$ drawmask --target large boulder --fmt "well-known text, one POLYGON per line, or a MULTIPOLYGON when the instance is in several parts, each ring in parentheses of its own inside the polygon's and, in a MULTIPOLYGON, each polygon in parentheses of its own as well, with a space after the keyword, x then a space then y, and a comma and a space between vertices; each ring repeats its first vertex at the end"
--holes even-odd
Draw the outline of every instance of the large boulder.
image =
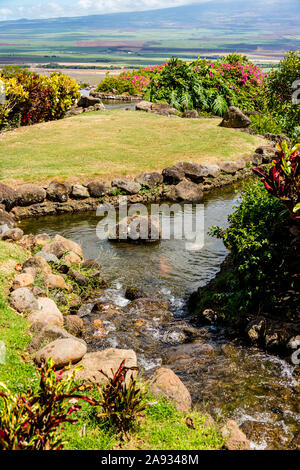
POLYGON ((24 233, 20 228, 12 228, 12 229, 5 231, 4 235, 2 237, 3 240, 7 240, 18 241, 23 237, 24 233))
POLYGON ((87 349, 86 345, 81 342, 75 338, 61 338, 53 341, 44 347, 36 353, 35 358, 38 364, 43 360, 47 361, 50 357, 54 360, 55 368, 60 369, 67 365, 72 364, 79 362, 86 353, 87 349))
POLYGON ((173 201, 197 203, 203 199, 203 193, 200 189, 195 183, 185 180, 183 180, 174 187, 169 197, 173 201))
POLYGON ((104 196, 107 190, 107 189, 106 185, 96 181, 94 182, 90 182, 87 186, 90 196, 93 197, 98 198, 104 196))
POLYGON ((54 254, 57 258, 61 258, 66 252, 72 251, 82 258, 83 257, 82 252, 80 245, 75 242, 71 240, 69 240, 59 235, 56 235, 53 241, 49 244, 43 247, 43 252, 46 253, 54 254))
POLYGON ((225 447, 229 450, 250 450, 250 442, 247 438, 245 434, 240 430, 237 424, 234 420, 228 420, 221 430, 222 436, 225 442, 225 447))
POLYGON ((183 170, 179 167, 173 166, 171 167, 167 167, 162 171, 163 181, 167 184, 172 185, 177 184, 184 179, 185 174, 183 170))
POLYGON ((129 180, 124 178, 125 179, 116 179, 111 182, 112 187, 116 187, 122 190, 127 194, 131 195, 136 194, 140 191, 141 187, 140 183, 134 182, 129 180))
POLYGON ((70 184, 66 182, 61 181, 63 180, 56 179, 50 183, 46 191, 47 195, 47 198, 52 201, 62 202, 60 203, 66 202, 70 193, 72 188, 70 184))
POLYGON ((219 163, 219 164, 221 171, 228 174, 235 174, 240 168, 237 162, 233 161, 223 161, 219 163))
POLYGON ((0 182, 0 204, 4 204, 6 210, 9 210, 16 204, 17 200, 17 192, 12 188, 0 182))
POLYGON ((28 312, 36 310, 39 308, 38 301, 34 296, 32 292, 27 288, 19 288, 15 290, 10 294, 10 303, 14 309, 15 309, 19 312, 28 312))
POLYGON ((144 244, 154 243, 160 240, 161 236, 161 228, 160 224, 159 217, 153 216, 149 216, 133 215, 135 216, 126 217, 119 222, 116 226, 114 230, 109 234, 109 240, 114 241, 120 241, 138 243, 146 243, 144 244))
POLYGON ((41 187, 37 185, 33 184, 25 184, 18 187, 17 190, 18 205, 22 206, 26 206, 43 202, 46 198, 46 190, 41 187))
MULTIPOLYGON (((89 380, 100 382, 106 382, 106 376, 100 371, 103 371, 110 379, 118 369, 121 363, 125 360, 125 366, 130 367, 137 367, 137 360, 136 353, 130 349, 120 349, 110 348, 104 350, 85 354, 79 364, 84 368, 76 373, 76 379, 89 380)), ((131 374, 135 375, 134 371, 127 373, 126 379, 127 383, 130 378, 131 374)))
POLYGON ((167 116, 172 115, 177 115, 178 111, 167 103, 154 103, 147 101, 142 101, 136 104, 136 110, 140 110, 145 111, 167 116))
POLYGON ((62 327, 63 325, 63 316, 53 300, 46 297, 42 297, 37 299, 37 303, 36 307, 33 312, 29 315, 28 319, 31 323, 40 322, 55 326, 62 327))
POLYGON ((220 124, 221 127, 234 128, 246 128, 250 126, 251 122, 251 121, 239 108, 232 106, 230 106, 227 110, 221 123, 220 124))
POLYGON ((139 184, 144 186, 147 188, 151 189, 160 184, 163 182, 163 175, 157 172, 152 172, 150 173, 145 173, 136 177, 135 182, 139 183, 139 184))
POLYGON ((204 177, 208 176, 208 171, 207 166, 203 166, 194 162, 187 161, 183 161, 176 164, 175 166, 183 171, 186 177, 196 183, 198 183, 202 182, 204 177))
POLYGON ((149 386, 151 392, 156 396, 165 396, 168 400, 172 401, 175 407, 179 410, 184 412, 188 412, 191 408, 192 402, 190 393, 186 387, 180 379, 171 369, 165 368, 159 368, 155 373, 152 384, 149 386))
POLYGON ((77 199, 85 199, 89 197, 89 193, 87 188, 85 186, 78 184, 74 185, 73 185, 71 194, 72 198, 77 199))
POLYGON ((78 107, 87 108, 91 106, 95 106, 97 104, 101 103, 101 100, 98 98, 91 96, 81 96, 77 104, 78 107))
POLYGON ((45 346, 50 343, 58 339, 63 339, 70 338, 79 341, 83 344, 87 344, 81 339, 77 338, 62 328, 56 327, 58 326, 49 325, 41 323, 37 323, 33 325, 32 324, 31 329, 34 329, 36 333, 28 346, 28 350, 31 352, 37 351, 45 346))

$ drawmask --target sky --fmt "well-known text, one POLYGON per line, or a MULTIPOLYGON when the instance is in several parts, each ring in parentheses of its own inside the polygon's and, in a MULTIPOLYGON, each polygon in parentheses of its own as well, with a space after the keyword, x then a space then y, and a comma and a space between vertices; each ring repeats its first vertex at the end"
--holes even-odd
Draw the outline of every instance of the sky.
POLYGON ((205 2, 210 0, 0 0, 0 21, 24 18, 47 18, 69 16, 80 16, 93 14, 112 13, 126 11, 131 11, 146 10, 179 6, 186 4, 205 2))

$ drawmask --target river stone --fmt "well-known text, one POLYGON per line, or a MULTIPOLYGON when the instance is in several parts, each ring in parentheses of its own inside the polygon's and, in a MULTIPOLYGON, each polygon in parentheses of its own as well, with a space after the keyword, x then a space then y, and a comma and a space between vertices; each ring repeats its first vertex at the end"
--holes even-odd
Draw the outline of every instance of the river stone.
POLYGON ((12 188, 0 182, 0 204, 4 205, 6 210, 9 210, 16 204, 17 200, 17 192, 12 188))
POLYGON ((73 185, 71 194, 72 198, 77 199, 85 199, 89 197, 89 193, 87 188, 82 185, 78 184, 74 185, 73 185))
POLYGON ((188 343, 181 344, 177 346, 171 347, 167 349, 164 355, 164 363, 169 366, 181 372, 189 373, 193 373, 198 370, 202 366, 204 362, 211 359, 215 354, 214 348, 210 344, 206 343, 200 340, 188 343))
POLYGON ((36 334, 29 344, 28 349, 31 353, 37 351, 53 341, 59 339, 70 338, 79 341, 83 344, 86 345, 85 341, 77 338, 65 330, 56 326, 50 325, 40 323, 40 324, 36 324, 36 331, 37 330, 36 334), (39 325, 42 327, 40 328, 37 327, 39 325))
POLYGON ((221 430, 222 437, 225 441, 225 447, 229 450, 250 450, 250 442, 245 435, 239 428, 237 424, 234 420, 228 420, 225 425, 221 430))
POLYGON ((63 316, 53 300, 46 297, 41 297, 37 299, 37 308, 29 315, 28 319, 31 323, 38 322, 43 322, 48 324, 60 327, 64 326, 63 325, 63 316))
POLYGON ((70 270, 68 274, 78 285, 83 286, 88 286, 89 282, 89 279, 78 271, 73 269, 71 270, 70 270))
POLYGON ((33 311, 37 309, 38 309, 38 301, 34 296, 32 292, 27 288, 19 288, 15 290, 10 294, 10 303, 14 309, 15 309, 20 312, 24 312, 33 311))
POLYGON ((23 263, 23 269, 28 268, 32 268, 36 269, 37 272, 48 273, 46 274, 51 274, 52 272, 51 268, 45 259, 41 256, 40 257, 39 253, 35 255, 35 256, 28 259, 23 263))
POLYGON ((194 203, 200 202, 203 198, 203 193, 198 186, 194 183, 189 181, 184 180, 177 184, 174 188, 174 200, 177 201, 182 201, 194 203))
POLYGON ((219 163, 219 164, 221 171, 228 174, 235 174, 239 169, 239 165, 234 161, 223 161, 219 163))
POLYGON ((42 250, 35 254, 35 257, 40 257, 44 259, 47 263, 54 264, 58 264, 59 262, 59 261, 58 257, 53 254, 49 253, 46 253, 42 250))
POLYGON ((28 235, 24 235, 18 242, 18 244, 26 250, 27 250, 31 251, 34 247, 35 246, 34 241, 34 235, 32 234, 26 234, 28 235))
POLYGON ((54 254, 57 258, 61 258, 66 252, 68 252, 72 251, 82 258, 83 257, 82 252, 80 245, 73 241, 67 239, 59 235, 56 235, 53 241, 47 245, 43 247, 43 252, 46 253, 54 254))
POLYGON ((135 178, 135 182, 139 183, 139 184, 144 186, 149 189, 151 189, 160 184, 163 182, 163 175, 157 172, 152 172, 150 173, 145 173, 140 175, 135 178))
POLYGON ((181 117, 184 118, 199 118, 199 114, 198 114, 197 110, 188 110, 183 113, 181 117))
POLYGON ((175 166, 181 169, 184 173, 186 177, 196 183, 198 183, 202 182, 204 177, 207 176, 207 169, 204 169, 204 167, 194 162, 187 161, 183 161, 176 164, 175 166))
POLYGON ((7 232, 7 231, 11 229, 15 226, 15 222, 14 218, 10 216, 7 212, 2 209, 0 209, 0 236, 7 232))
POLYGON ((13 228, 7 231, 6 231, 2 237, 2 240, 9 240, 18 241, 23 237, 24 233, 20 228, 13 228))
POLYGON ((71 334, 75 336, 79 336, 81 335, 83 330, 84 324, 83 320, 77 315, 68 315, 64 317, 65 325, 66 330, 71 334))
POLYGON ((226 111, 223 119, 221 123, 220 124, 221 127, 234 128, 245 128, 250 126, 251 125, 251 121, 239 108, 232 106, 230 106, 226 111))
MULTIPOLYGON (((125 360, 125 366, 130 367, 137 367, 137 360, 136 353, 130 349, 120 349, 110 348, 104 350, 85 354, 79 364, 83 366, 83 370, 79 370, 76 374, 76 379, 86 380, 90 380, 98 382, 106 382, 106 377, 99 371, 103 371, 108 377, 112 378, 114 373, 117 371, 121 363, 125 360)), ((131 375, 136 375, 136 372, 132 371, 132 372, 129 371, 126 376, 127 385, 131 375)))
POLYGON ((75 338, 62 338, 53 341, 40 350, 36 353, 35 358, 39 365, 43 359, 47 361, 51 356, 54 361, 56 369, 60 369, 67 365, 79 362, 86 353, 87 349, 86 345, 81 342, 75 338))
POLYGON ((106 185, 99 182, 90 182, 87 186, 89 193, 91 197, 99 198, 105 195, 107 189, 106 185))
POLYGON ((184 412, 188 412, 190 410, 192 403, 190 392, 188 390, 177 375, 170 369, 166 368, 160 368, 154 373, 153 381, 149 388, 152 393, 156 396, 165 396, 168 400, 172 401, 175 407, 179 410, 184 412))
POLYGON ((176 184, 183 180, 184 176, 185 176, 184 172, 181 168, 174 166, 170 167, 166 167, 162 172, 163 177, 163 181, 167 184, 171 185, 176 184))
POLYGON ((48 234, 44 233, 43 234, 39 234, 34 237, 34 245, 37 246, 43 246, 47 244, 51 241, 51 237, 48 234))
POLYGON ((19 186, 17 189, 18 205, 22 206, 26 206, 43 202, 46 198, 46 191, 41 187, 37 185, 33 184, 26 184, 19 186))
POLYGON ((27 273, 20 273, 22 274, 17 274, 14 278, 12 288, 14 290, 21 288, 24 288, 32 286, 34 282, 34 278, 31 274, 27 273))
POLYGON ((87 108, 101 103, 101 101, 100 99, 89 95, 90 96, 81 96, 77 104, 78 107, 87 108))
POLYGON ((63 259, 64 264, 70 268, 73 265, 80 265, 82 260, 81 257, 72 251, 69 252, 63 256, 62 261, 63 259))
POLYGON ((116 225, 115 230, 111 231, 108 238, 111 241, 124 241, 132 243, 137 243, 146 244, 155 243, 159 241, 161 237, 161 228, 160 224, 159 217, 149 215, 149 216, 135 215, 130 217, 126 217, 123 219, 116 225))
POLYGON ((66 283, 63 277, 59 275, 51 274, 47 274, 45 278, 45 283, 48 289, 56 289, 69 290, 69 286, 66 283))
POLYGON ((46 191, 48 200, 60 202, 62 203, 67 201, 72 188, 70 183, 64 182, 61 180, 57 179, 55 180, 50 182, 50 183, 46 191))
POLYGON ((81 268, 86 269, 99 269, 100 267, 100 266, 99 262, 93 259, 85 259, 81 264, 81 268))
POLYGON ((141 185, 139 183, 135 182, 129 180, 124 178, 125 179, 116 179, 112 181, 111 186, 113 187, 117 187, 124 191, 128 194, 131 195, 136 194, 140 191, 141 187, 141 185))

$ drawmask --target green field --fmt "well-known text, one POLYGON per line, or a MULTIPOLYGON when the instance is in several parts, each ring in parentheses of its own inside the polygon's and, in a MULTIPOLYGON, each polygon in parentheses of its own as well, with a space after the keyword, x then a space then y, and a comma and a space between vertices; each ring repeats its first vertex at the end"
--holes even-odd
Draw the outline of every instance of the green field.
POLYGON ((66 178, 73 182, 91 179, 96 177, 105 181, 117 176, 134 176, 146 171, 161 170, 165 167, 186 160, 202 163, 215 163, 225 159, 235 159, 252 154, 256 147, 264 142, 261 138, 218 126, 220 119, 192 119, 171 118, 143 112, 122 110, 86 113, 72 118, 24 127, 0 135, 1 156, 0 163, 1 178, 7 182, 18 181, 45 182, 56 177, 66 178))

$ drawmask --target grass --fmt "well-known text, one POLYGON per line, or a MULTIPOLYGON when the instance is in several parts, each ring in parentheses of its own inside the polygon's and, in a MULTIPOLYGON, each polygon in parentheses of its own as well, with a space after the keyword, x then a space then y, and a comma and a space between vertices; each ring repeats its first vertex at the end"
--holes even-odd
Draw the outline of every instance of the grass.
POLYGON ((0 135, 0 176, 6 183, 35 182, 43 183, 58 177, 74 182, 86 182, 95 178, 107 182, 114 177, 132 176, 147 171, 161 170, 165 167, 183 160, 188 160, 200 163, 216 163, 225 159, 235 159, 253 153, 254 149, 263 142, 260 138, 234 130, 218 127, 220 119, 202 119, 196 120, 164 117, 150 113, 120 110, 120 111, 93 112, 62 120, 23 127, 0 135))

